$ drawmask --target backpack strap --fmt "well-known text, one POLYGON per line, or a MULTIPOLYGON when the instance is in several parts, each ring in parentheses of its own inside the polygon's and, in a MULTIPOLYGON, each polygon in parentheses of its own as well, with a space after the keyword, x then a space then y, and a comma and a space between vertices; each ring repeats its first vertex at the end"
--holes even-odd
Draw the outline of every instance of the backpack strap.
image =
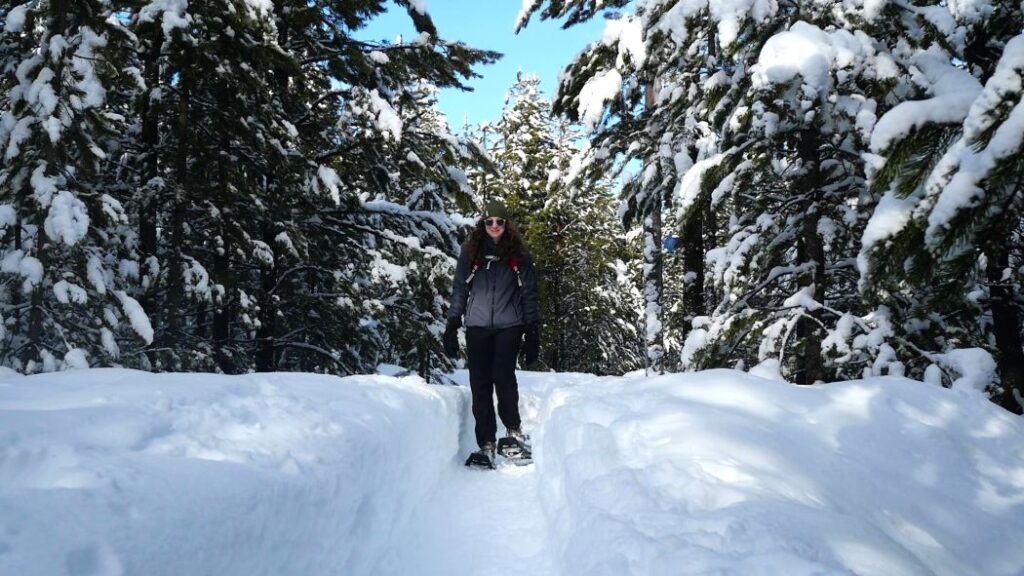
POLYGON ((483 267, 483 261, 479 260, 475 260, 474 265, 470 273, 465 281, 468 286, 472 281, 476 273, 479 269, 483 267))
POLYGON ((518 259, 514 256, 510 256, 508 264, 511 269, 515 272, 517 279, 518 286, 522 289, 523 283, 520 274, 519 264, 518 259))
MULTIPOLYGON (((521 288, 523 285, 520 274, 519 263, 518 259, 514 256, 509 256, 508 266, 515 272, 517 279, 518 286, 521 288)), ((480 260, 475 260, 473 269, 466 279, 466 284, 470 284, 478 270, 485 267, 484 261, 480 260)), ((485 265, 489 268, 490 262, 485 265)))

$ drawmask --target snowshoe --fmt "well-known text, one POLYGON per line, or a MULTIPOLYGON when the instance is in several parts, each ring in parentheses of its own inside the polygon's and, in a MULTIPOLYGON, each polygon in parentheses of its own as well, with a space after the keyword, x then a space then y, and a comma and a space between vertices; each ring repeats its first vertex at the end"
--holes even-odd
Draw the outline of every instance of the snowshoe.
POLYGON ((486 444, 477 451, 471 453, 465 463, 466 467, 476 468, 491 469, 495 469, 495 448, 494 444, 486 444))
POLYGON ((532 450, 529 441, 529 437, 517 429, 509 429, 508 436, 500 439, 497 445, 497 452, 508 460, 518 465, 524 465, 532 463, 532 450))

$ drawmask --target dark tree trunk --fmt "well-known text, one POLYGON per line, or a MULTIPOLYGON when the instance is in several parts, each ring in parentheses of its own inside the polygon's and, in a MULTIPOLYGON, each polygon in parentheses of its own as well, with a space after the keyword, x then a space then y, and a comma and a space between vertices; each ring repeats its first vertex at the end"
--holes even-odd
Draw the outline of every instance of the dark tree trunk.
MULTIPOLYGON (((717 238, 718 230, 716 216, 709 197, 703 206, 702 243, 704 254, 718 247, 717 242, 717 238)), ((702 297, 704 308, 706 314, 717 306, 718 302, 714 291, 710 291, 702 297)), ((699 270, 702 279, 706 278, 706 261, 702 261, 699 270)), ((700 285, 703 286, 703 280, 700 285)))
POLYGON ((694 214, 687 220, 682 230, 684 279, 683 303, 684 307, 684 324, 682 328, 682 334, 685 339, 692 327, 692 321, 694 317, 706 315, 704 296, 704 271, 705 259, 704 236, 704 221, 705 211, 703 206, 696 206, 694 210, 694 214))
MULTIPOLYGON (((43 341, 43 283, 39 282, 33 288, 29 299, 30 303, 28 318, 27 345, 23 352, 23 363, 40 358, 40 353, 45 347, 43 341)), ((44 271, 49 265, 49 247, 44 233, 43 233, 46 211, 38 210, 36 219, 37 233, 35 241, 37 245, 36 250, 36 255, 44 271)))
MULTIPOLYGON (((804 220, 798 245, 798 259, 800 263, 813 263, 812 270, 800 275, 798 282, 799 288, 812 287, 812 297, 819 302, 824 302, 826 284, 824 247, 818 231, 820 215, 816 199, 822 186, 820 168, 818 133, 812 129, 801 132, 798 152, 803 164, 807 171, 802 188, 798 193, 806 194, 810 199, 804 220)), ((797 333, 801 355, 800 369, 796 375, 796 383, 801 384, 811 384, 824 380, 825 376, 821 347, 823 336, 820 326, 816 320, 820 320, 820 311, 804 311, 809 316, 798 320, 797 333)))
MULTIPOLYGON (((256 332, 256 352, 255 356, 256 372, 270 372, 277 369, 276 340, 276 329, 277 307, 276 301, 277 279, 277 260, 275 254, 274 262, 261 264, 260 271, 259 326, 256 332)), ((274 246, 275 226, 272 218, 278 214, 273 182, 268 176, 262 183, 267 201, 267 209, 262 226, 262 240, 269 246, 274 246)), ((278 34, 278 43, 283 46, 288 45, 290 32, 288 13, 283 2, 275 0, 274 9, 278 34)), ((294 100, 287 72, 283 70, 274 70, 275 81, 280 91, 286 110, 291 110, 290 103, 294 100)))
POLYGON ((1022 414, 1022 406, 1018 398, 1024 398, 1024 345, 1022 345, 1020 316, 1013 302, 1012 287, 1008 286, 1002 275, 1002 271, 1010 266, 1009 253, 1006 247, 1008 240, 1005 226, 999 226, 986 253, 988 264, 986 270, 990 296, 989 307, 991 312, 997 351, 997 367, 1001 383, 1001 391, 995 398, 997 403, 1013 413, 1022 414))
MULTIPOLYGON (((710 206, 711 202, 710 195, 701 195, 697 204, 692 209, 692 213, 683 224, 681 232, 683 247, 683 270, 684 274, 683 299, 684 320, 681 332, 684 340, 691 330, 693 318, 706 315, 707 311, 704 293, 705 267, 705 235, 712 226, 705 223, 707 219, 713 217, 710 206)), ((688 151, 691 157, 696 157, 697 151, 692 145, 688 151)))
MULTIPOLYGON (((184 305, 184 261, 182 252, 184 239, 185 204, 190 184, 189 169, 190 137, 190 86, 188 74, 183 72, 180 77, 180 81, 178 89, 179 97, 176 126, 177 149, 175 159, 175 168, 177 183, 177 190, 173 197, 170 222, 169 268, 168 273, 166 317, 163 346, 175 351, 182 347, 181 311, 184 305)), ((181 369, 180 364, 169 368, 181 369)), ((189 65, 186 59, 185 69, 189 65)))
POLYGON ((226 374, 234 374, 239 372, 227 348, 230 337, 231 310, 232 295, 235 289, 234 284, 234 279, 227 254, 229 249, 226 237, 224 250, 214 255, 214 275, 224 287, 224 293, 220 302, 215 302, 214 306, 212 332, 215 359, 220 370, 226 374))
MULTIPOLYGON (((430 382, 433 360, 437 352, 436 339, 418 338, 416 346, 416 370, 418 375, 426 381, 430 382)), ((428 274, 420 273, 417 292, 417 305, 420 311, 427 311, 436 309, 436 305, 428 274)), ((428 315, 421 312, 420 316, 421 320, 428 320, 428 315)))
MULTIPOLYGON (((222 373, 235 374, 238 370, 228 349, 232 311, 232 303, 236 288, 234 275, 231 268, 230 255, 232 251, 231 237, 227 234, 224 225, 218 227, 220 245, 215 246, 213 274, 216 282, 224 288, 219 300, 213 299, 212 335, 214 359, 222 373)), ((221 138, 217 155, 218 192, 221 198, 222 212, 220 218, 232 218, 233 214, 230 208, 231 199, 229 162, 231 162, 231 140, 225 133, 221 138)), ((218 105, 223 110, 229 109, 230 104, 223 88, 218 90, 218 105)))
POLYGON ((551 318, 555 319, 557 323, 554 327, 554 330, 557 342, 552 347, 551 362, 550 366, 556 371, 561 371, 565 369, 563 365, 565 361, 566 351, 565 332, 569 319, 563 317, 562 308, 562 289, 561 285, 562 275, 560 271, 552 270, 550 272, 551 276, 549 296, 552 303, 552 313, 551 318))
MULTIPOLYGON (((30 307, 28 315, 27 336, 27 345, 23 350, 22 361, 27 362, 40 358, 40 352, 47 347, 43 340, 43 325, 44 321, 43 306, 45 282, 40 282, 35 284, 29 297, 30 307)), ((37 229, 34 242, 34 253, 44 271, 50 268, 50 251, 52 247, 47 235, 43 232, 47 214, 45 210, 35 207, 35 223, 37 229)), ((49 32, 51 36, 66 34, 68 12, 65 0, 54 0, 50 6, 50 23, 49 32)), ((66 163, 61 146, 51 146, 48 142, 42 145, 41 155, 51 167, 63 167, 66 163)), ((62 98, 62 66, 57 66, 53 73, 58 80, 54 84, 57 99, 62 98)))
MULTIPOLYGON (((38 282, 33 287, 29 299, 30 307, 28 312, 27 335, 27 345, 23 352, 23 362, 39 359, 41 351, 46 348, 43 339, 43 326, 44 318, 43 314, 44 282, 38 282)), ((44 271, 48 270, 51 264, 51 255, 52 243, 44 232, 45 222, 47 214, 45 210, 36 207, 35 219, 36 233, 32 244, 35 255, 44 271)), ((51 162, 51 165, 61 165, 56 162, 51 162)))
MULTIPOLYGON (((153 89, 159 85, 159 56, 162 49, 163 37, 161 18, 151 25, 149 49, 144 57, 145 62, 144 75, 148 88, 139 98, 139 106, 141 121, 141 144, 143 151, 141 187, 146 195, 140 202, 139 211, 139 224, 141 265, 139 302, 150 320, 155 332, 159 333, 159 323, 158 304, 154 294, 158 291, 159 267, 157 259, 158 240, 157 235, 160 202, 154 191, 149 185, 159 174, 159 118, 150 95, 153 89), (154 274, 148 274, 152 268, 156 268, 154 274)), ((156 365, 156 353, 149 349, 147 355, 151 367, 156 365)))
POLYGON ((276 370, 275 353, 275 338, 276 306, 274 300, 274 292, 276 275, 274 264, 266 264, 261 267, 260 273, 261 289, 260 310, 259 314, 260 324, 257 331, 256 371, 261 372, 270 372, 276 370))
MULTIPOLYGON (((277 306, 276 301, 277 267, 275 254, 272 262, 262 264, 260 270, 261 293, 259 318, 261 323, 257 331, 256 370, 260 372, 270 372, 276 370, 276 362, 275 349, 277 306)), ((267 200, 267 212, 262 225, 262 240, 268 246, 274 246, 274 225, 271 219, 277 208, 273 188, 273 183, 268 180, 264 183, 267 200)))
MULTIPOLYGON (((18 199, 17 213, 18 217, 14 227, 13 236, 14 246, 15 250, 23 250, 23 223, 22 219, 24 214, 26 198, 32 193, 26 183, 23 183, 18 199)), ((22 330, 23 311, 21 307, 23 303, 23 295, 21 290, 11 290, 10 295, 12 307, 15 312, 12 319, 13 323, 11 332, 15 334, 20 334, 22 330)))

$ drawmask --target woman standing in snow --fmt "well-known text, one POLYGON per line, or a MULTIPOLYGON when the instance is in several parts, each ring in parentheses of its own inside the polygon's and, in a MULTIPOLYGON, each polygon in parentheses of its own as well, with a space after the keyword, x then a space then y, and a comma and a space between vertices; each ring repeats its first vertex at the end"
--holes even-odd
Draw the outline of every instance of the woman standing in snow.
POLYGON ((537 279, 532 260, 526 250, 517 228, 511 220, 506 206, 497 200, 488 202, 468 241, 462 247, 455 273, 452 298, 443 342, 445 353, 454 358, 458 353, 458 329, 465 325, 473 413, 478 451, 471 454, 466 464, 493 468, 496 448, 500 447, 503 454, 510 457, 529 457, 529 446, 521 428, 515 367, 521 344, 526 364, 536 362, 539 352, 539 313, 537 279), (499 416, 507 431, 507 437, 496 443, 497 428, 493 399, 496 390, 499 416))

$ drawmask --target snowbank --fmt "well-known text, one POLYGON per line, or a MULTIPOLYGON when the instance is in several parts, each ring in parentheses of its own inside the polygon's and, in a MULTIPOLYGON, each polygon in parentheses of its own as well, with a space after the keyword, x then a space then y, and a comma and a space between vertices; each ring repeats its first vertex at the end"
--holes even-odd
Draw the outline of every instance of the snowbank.
POLYGON ((295 374, 232 376, 150 374, 124 370, 84 370, 24 377, 0 372, 0 575, 124 575, 309 576, 382 574, 691 575, 999 576, 1024 573, 1024 430, 1022 422, 970 389, 952 390, 892 376, 809 388, 727 370, 652 378, 521 372, 521 404, 525 426, 533 435, 536 465, 486 471, 466 470, 461 461, 474 444, 464 370, 453 376, 462 386, 428 386, 416 377, 368 376, 345 378, 295 374))
POLYGON ((779 575, 794 576, 815 574, 992 576, 1024 572, 1024 550, 1018 544, 1024 537, 1024 429, 1020 420, 973 393, 947 390, 905 379, 890 377, 813 387, 802 387, 726 370, 652 378, 613 378, 554 390, 540 419, 546 423, 537 447, 544 501, 566 574, 779 575))
POLYGON ((426 386, 417 378, 399 379, 381 376, 340 378, 298 374, 232 376, 151 374, 125 370, 86 370, 24 377, 0 374, 0 559, 0 575, 266 575, 365 574, 386 567, 393 552, 390 539, 407 528, 408 516, 456 455, 464 394, 453 387, 426 386))

